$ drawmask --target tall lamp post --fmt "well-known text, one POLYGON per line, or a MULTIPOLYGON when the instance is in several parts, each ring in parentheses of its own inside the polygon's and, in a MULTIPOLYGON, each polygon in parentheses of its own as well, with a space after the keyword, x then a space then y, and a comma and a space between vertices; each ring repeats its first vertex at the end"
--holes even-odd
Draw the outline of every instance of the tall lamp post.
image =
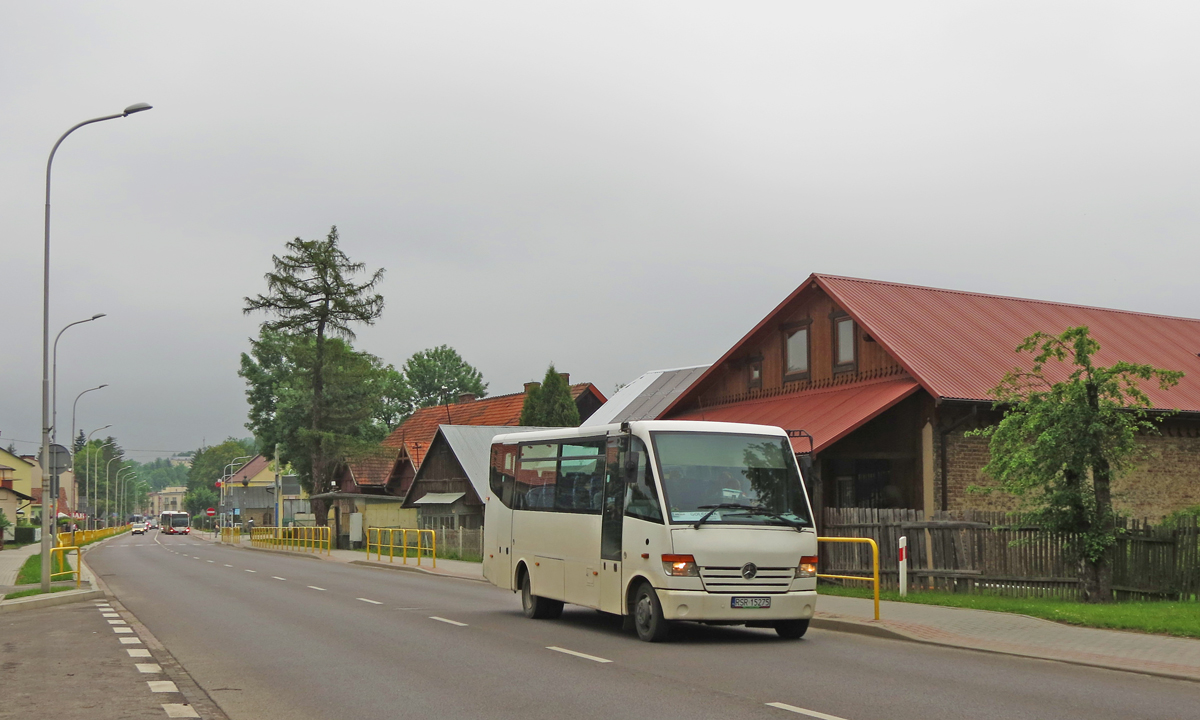
POLYGON ((106 489, 105 512, 105 528, 109 527, 107 520, 109 513, 107 499, 108 494, 107 490, 109 481, 109 476, 112 462, 121 458, 115 456, 109 460, 106 465, 106 489))
MULTIPOLYGON (((76 418, 76 410, 79 399, 85 394, 89 392, 107 387, 107 383, 99 386, 85 390, 78 394, 73 404, 71 437, 70 441, 72 445, 72 458, 74 455, 74 448, 73 446, 75 438, 76 418)), ((85 476, 84 494, 88 499, 88 503, 94 503, 94 497, 89 493, 88 484, 91 478, 90 473, 85 476)), ((85 518, 85 530, 87 524, 85 518)))
MULTIPOLYGON (((223 474, 221 487, 222 491, 219 502, 223 510, 223 501, 230 478, 235 473, 230 469, 240 461, 252 459, 256 456, 242 456, 233 459, 230 463, 226 465, 223 474)), ((232 527, 233 523, 231 517, 227 517, 227 526, 232 527)), ((231 489, 228 494, 231 499, 232 497, 231 489)))
MULTIPOLYGON (((94 499, 95 494, 98 489, 98 484, 95 480, 95 476, 98 471, 98 460, 93 455, 91 458, 93 467, 89 468, 88 479, 92 481, 92 491, 89 497, 94 499)), ((90 442, 91 436, 95 433, 113 426, 110 424, 94 430, 89 433, 85 442, 85 448, 90 442)), ((102 452, 104 448, 113 445, 115 441, 111 442, 105 443, 98 448, 98 452, 102 452)), ((93 507, 93 517, 95 515, 93 507)))
MULTIPOLYGON (((62 328, 56 336, 53 346, 52 375, 52 415, 51 420, 52 438, 57 443, 57 346, 60 338, 67 329, 76 325, 87 323, 105 317, 107 314, 101 313, 95 315, 90 318, 71 323, 62 328)), ((72 436, 70 442, 74 442, 74 408, 73 410, 73 423, 72 436)))
POLYGON ((128 475, 124 485, 122 483, 122 472, 133 472, 132 477, 136 477, 136 473, 132 467, 124 467, 119 469, 116 478, 116 487, 114 499, 117 507, 117 515, 119 520, 123 520, 118 525, 124 525, 125 494, 128 484, 128 475))
MULTIPOLYGON (((57 150, 66 137, 79 128, 89 124, 128 116, 152 108, 147 103, 137 103, 126 108, 122 113, 99 117, 78 123, 65 132, 55 143, 48 157, 46 176, 46 196, 44 220, 44 277, 43 300, 43 358, 42 381, 42 428, 41 447, 44 463, 50 463, 50 433, 51 427, 49 382, 50 347, 49 336, 50 239, 50 200, 52 163, 57 150)), ((50 493, 51 475, 43 465, 41 479, 43 498, 41 551, 42 592, 50 592, 51 554, 52 542, 51 531, 54 527, 46 511, 47 499, 50 493)))

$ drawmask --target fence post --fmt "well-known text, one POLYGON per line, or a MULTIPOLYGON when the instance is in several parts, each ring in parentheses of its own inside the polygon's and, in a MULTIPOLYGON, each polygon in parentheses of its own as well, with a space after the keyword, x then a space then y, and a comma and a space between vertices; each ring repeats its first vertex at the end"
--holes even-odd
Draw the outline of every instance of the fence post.
POLYGON ((907 574, 907 537, 902 535, 899 539, 898 559, 899 565, 899 595, 906 598, 908 589, 907 574))

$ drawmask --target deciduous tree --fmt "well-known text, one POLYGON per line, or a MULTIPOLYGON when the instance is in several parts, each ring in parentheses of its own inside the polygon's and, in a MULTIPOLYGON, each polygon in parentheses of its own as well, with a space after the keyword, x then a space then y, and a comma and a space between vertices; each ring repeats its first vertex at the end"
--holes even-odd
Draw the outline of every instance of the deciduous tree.
POLYGON ((403 372, 413 392, 413 398, 416 408, 430 407, 455 401, 461 393, 471 393, 483 398, 487 393, 487 383, 483 382, 481 373, 463 359, 455 349, 444 345, 414 353, 403 365, 403 372))
POLYGON ((1151 403, 1138 381, 1155 381, 1163 390, 1177 384, 1183 373, 1123 361, 1107 367, 1094 365, 1093 358, 1100 348, 1086 327, 1073 327, 1056 336, 1039 332, 1025 339, 1016 352, 1033 355, 1031 370, 1010 370, 992 393, 1004 415, 999 423, 975 432, 989 439, 991 457, 984 470, 1006 490, 1025 500, 1024 519, 1053 531, 1075 535, 1085 598, 1089 602, 1112 602, 1111 551, 1117 537, 1112 501, 1112 481, 1132 466, 1143 452, 1137 436, 1155 434, 1164 415, 1148 413, 1151 403))

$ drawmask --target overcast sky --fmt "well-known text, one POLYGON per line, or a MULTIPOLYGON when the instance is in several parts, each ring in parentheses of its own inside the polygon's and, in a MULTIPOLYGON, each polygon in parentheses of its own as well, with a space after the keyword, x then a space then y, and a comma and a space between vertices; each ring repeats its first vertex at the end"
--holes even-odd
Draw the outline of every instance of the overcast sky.
POLYGON ((262 318, 242 316, 242 297, 262 291, 270 259, 290 238, 322 238, 335 223, 350 258, 386 269, 384 315, 356 344, 398 366, 414 351, 446 342, 481 370, 494 395, 540 378, 549 362, 608 393, 647 370, 713 362, 812 271, 1197 317, 1200 43, 1195 2, 800 3, 228 2, 0 3, 0 339, 0 443, 34 453, 39 438, 43 199, 46 156, 57 137, 74 123, 147 101, 155 110, 77 130, 61 147, 54 165, 51 328, 103 311, 109 317, 67 331, 59 345, 59 437, 66 440, 75 394, 89 386, 111 385, 80 400, 78 425, 88 431, 105 423, 138 460, 248 434, 238 359, 262 318))

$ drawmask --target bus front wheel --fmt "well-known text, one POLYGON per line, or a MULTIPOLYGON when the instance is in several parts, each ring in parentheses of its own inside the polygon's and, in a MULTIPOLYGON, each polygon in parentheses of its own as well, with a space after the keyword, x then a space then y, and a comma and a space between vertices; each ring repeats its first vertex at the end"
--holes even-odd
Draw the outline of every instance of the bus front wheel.
POLYGON ((801 620, 795 620, 781 621, 775 624, 775 629, 778 635, 784 639, 798 639, 804 636, 809 626, 809 620, 803 619, 801 620))
POLYGON ((635 594, 633 610, 635 628, 640 639, 649 642, 659 642, 666 639, 670 629, 670 622, 664 618, 660 601, 653 587, 647 582, 643 582, 635 594))
POLYGON ((525 572, 522 582, 521 596, 524 615, 528 618, 535 619, 555 619, 561 616, 564 603, 535 595, 531 591, 531 583, 529 574, 525 572))

